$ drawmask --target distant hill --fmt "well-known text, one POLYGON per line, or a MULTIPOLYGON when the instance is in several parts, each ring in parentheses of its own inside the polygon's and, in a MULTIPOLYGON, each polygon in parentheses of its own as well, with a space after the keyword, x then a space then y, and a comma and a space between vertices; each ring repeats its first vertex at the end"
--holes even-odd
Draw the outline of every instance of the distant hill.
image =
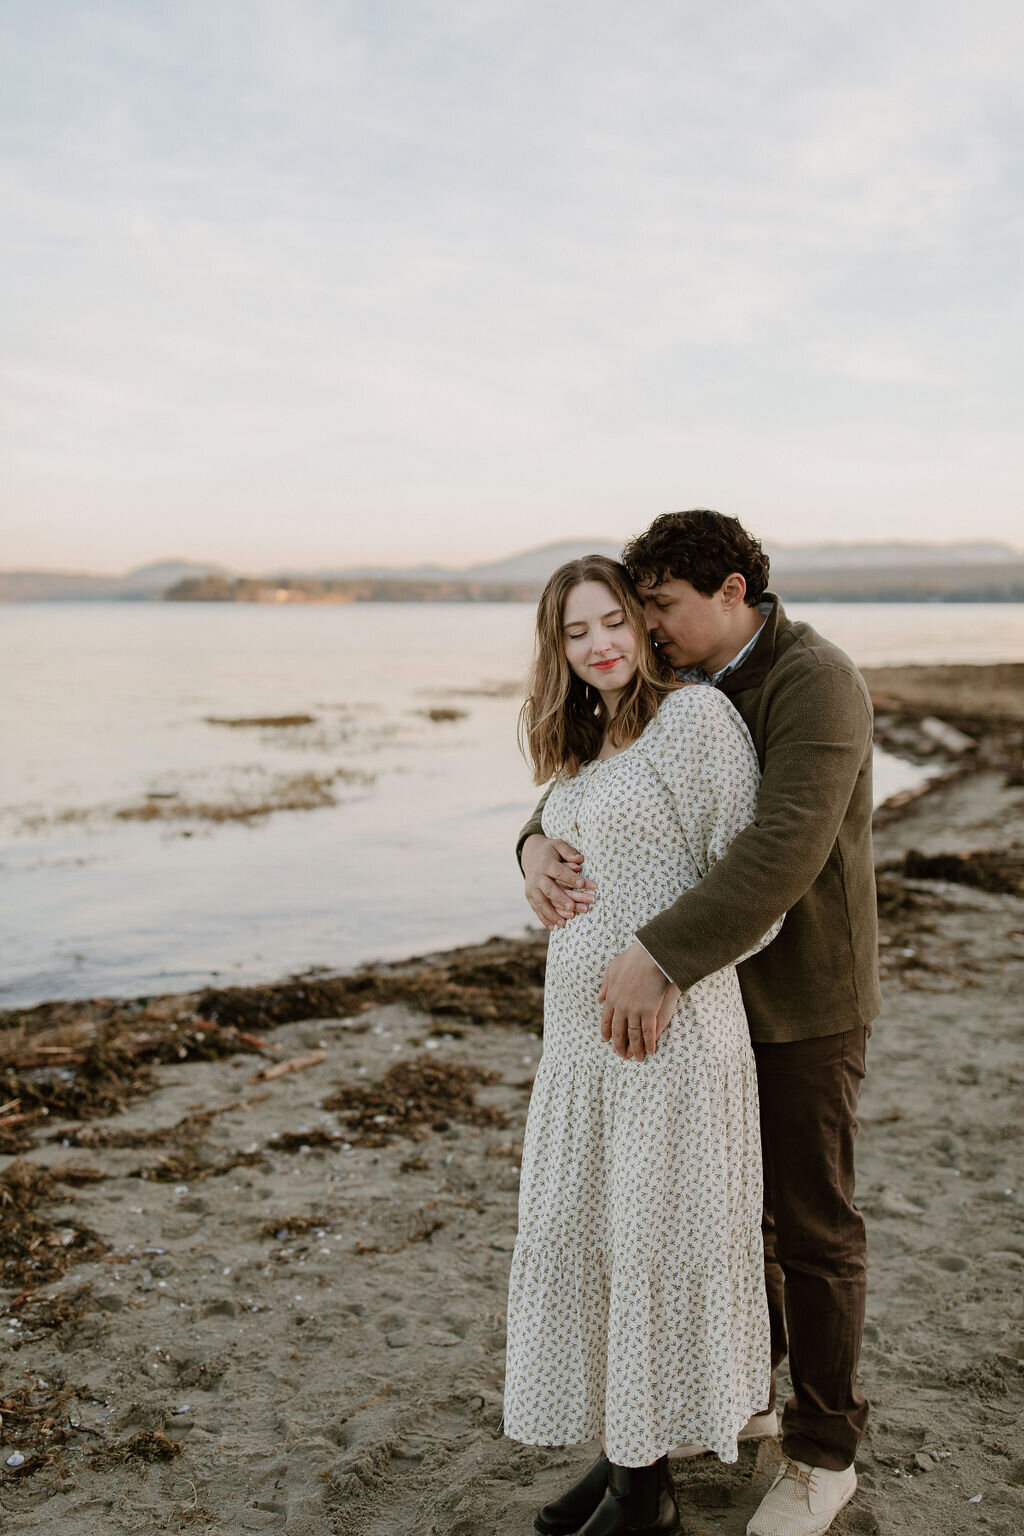
POLYGON ((819 568, 839 569, 847 566, 859 568, 884 567, 957 566, 963 564, 980 564, 995 565, 1003 561, 1020 560, 1020 554, 1008 545, 994 541, 935 543, 891 541, 874 543, 828 543, 793 546, 765 544, 775 570, 805 570, 819 568))
POLYGON ((499 560, 473 566, 464 572, 464 578, 489 581, 538 582, 543 584, 558 566, 588 554, 601 554, 617 560, 621 554, 622 543, 598 539, 560 541, 499 560))
POLYGON ((888 566, 870 564, 823 567, 814 566, 773 569, 771 588, 787 603, 801 601, 870 602, 1024 602, 1024 559, 1010 559, 994 563, 964 561, 958 564, 905 563, 888 566))
POLYGON ((162 592, 172 584, 180 580, 212 574, 225 574, 225 568, 219 565, 199 563, 179 560, 165 560, 134 568, 122 579, 134 588, 162 592))
POLYGON ((157 599, 176 582, 189 578, 221 573, 223 567, 176 560, 167 560, 138 567, 121 576, 95 576, 72 572, 50 571, 0 571, 0 601, 106 601, 115 600, 138 601, 157 599))
MULTIPOLYGON (((887 543, 830 543, 790 546, 765 544, 775 573, 899 567, 987 565, 1018 561, 1022 557, 1007 544, 981 541, 949 544, 894 541, 887 543)), ((409 567, 364 566, 283 572, 279 574, 314 580, 361 580, 529 582, 543 582, 561 564, 594 552, 618 560, 623 543, 602 538, 557 541, 496 560, 459 568, 424 565, 409 567)))
MULTIPOLYGON (((183 601, 289 601, 533 600, 556 566, 591 552, 618 558, 621 545, 604 538, 557 541, 497 560, 456 568, 420 564, 413 567, 353 566, 239 577, 220 566, 170 559, 138 567, 121 576, 95 576, 66 572, 32 571, 0 572, 0 601, 154 600, 170 593, 183 601), (288 590, 288 599, 267 594, 288 590)), ((1024 555, 996 541, 937 543, 894 541, 767 547, 772 563, 772 587, 786 599, 851 601, 872 600, 1024 601, 1024 555)))
POLYGON ((618 560, 622 543, 599 538, 552 543, 511 556, 466 567, 445 567, 430 565, 407 567, 364 566, 281 571, 282 576, 324 581, 399 580, 437 583, 452 582, 543 582, 561 564, 589 553, 601 553, 618 560))

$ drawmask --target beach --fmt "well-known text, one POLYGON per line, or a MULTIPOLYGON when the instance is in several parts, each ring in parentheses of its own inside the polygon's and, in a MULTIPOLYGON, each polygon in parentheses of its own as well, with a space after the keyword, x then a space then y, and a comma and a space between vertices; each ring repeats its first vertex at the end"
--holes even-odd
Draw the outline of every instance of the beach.
MULTIPOLYGON (((3 1015, 0 1199, 4 1200, 0 1505, 11 1530, 84 1536, 185 1530, 359 1536, 527 1536, 536 1510, 590 1464, 594 1447, 539 1451, 501 1435, 505 1286, 516 1226, 519 1157, 530 1087, 539 1060, 545 935, 539 931, 336 975, 323 971, 262 986, 44 1004, 3 1015)), ((882 748, 929 768, 930 777, 881 806, 875 816, 884 1008, 872 1035, 860 1120, 858 1199, 869 1223, 869 1306, 861 1373, 873 1414, 858 1463, 860 1491, 831 1529, 848 1533, 1015 1533, 1024 1523, 1024 1172, 1021 1155, 1021 998, 1024 992, 1024 664, 867 668, 882 748)), ((777 1441, 744 1447, 731 1467, 705 1456, 674 1467, 686 1536, 739 1536, 779 1463, 777 1441)))

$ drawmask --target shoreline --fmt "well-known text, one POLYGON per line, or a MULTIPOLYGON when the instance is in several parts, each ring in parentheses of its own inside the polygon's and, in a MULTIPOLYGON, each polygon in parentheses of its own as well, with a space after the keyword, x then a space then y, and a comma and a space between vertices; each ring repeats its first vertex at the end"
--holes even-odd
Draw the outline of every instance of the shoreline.
MULTIPOLYGON (((412 1529, 444 1536, 527 1535, 535 1509, 592 1460, 587 1448, 536 1451, 500 1435, 504 1291, 514 1234, 523 1121, 539 1054, 545 932, 334 974, 316 972, 271 984, 138 999, 60 1001, 6 1014, 0 1097, 2 1235, 0 1328, 9 1345, 0 1375, 0 1505, 32 1536, 263 1530, 289 1536, 389 1536, 412 1529)), ((873 1035, 861 1112, 858 1199, 868 1217, 871 1273, 862 1376, 874 1413, 858 1464, 860 1492, 831 1528, 839 1536, 986 1529, 1007 1536, 1024 1520, 1024 1340, 1019 1323, 1024 1264, 1019 996, 1024 995, 1023 667, 979 679, 979 669, 870 669, 882 740, 942 769, 917 795, 875 813, 884 1009, 873 1035)), ((732 1467, 701 1457, 674 1470, 686 1530, 740 1536, 779 1459, 776 1442, 744 1447, 732 1467)))
MULTIPOLYGON (((987 771, 1015 777, 1024 773, 1024 663, 1005 662, 955 665, 906 664, 861 668, 875 707, 875 745, 912 765, 931 767, 932 776, 911 788, 898 792, 876 806, 872 823, 876 836, 904 816, 909 806, 940 795, 946 787, 987 771)), ((209 980, 180 992, 147 991, 51 998, 0 1008, 0 1029, 18 1028, 44 1010, 64 1010, 69 1024, 75 1012, 103 1004, 188 1007, 189 1001, 223 989, 212 971, 209 980)), ((254 995, 295 984, 305 978, 386 975, 403 966, 444 956, 448 949, 435 949, 428 954, 364 962, 345 972, 321 963, 302 971, 241 985, 254 995)), ((535 942, 525 923, 514 932, 492 935, 489 939, 451 947, 452 954, 497 943, 515 943, 521 934, 527 948, 535 942)), ((223 725, 289 723, 303 716, 260 721, 216 720, 223 725)))

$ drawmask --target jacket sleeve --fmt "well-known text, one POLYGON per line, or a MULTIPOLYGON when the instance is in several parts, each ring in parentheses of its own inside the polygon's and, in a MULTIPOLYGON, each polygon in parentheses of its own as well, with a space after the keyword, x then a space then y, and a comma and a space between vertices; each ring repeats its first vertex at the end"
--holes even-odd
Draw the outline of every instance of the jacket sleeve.
POLYGON ((527 839, 534 834, 543 834, 542 819, 542 813, 552 787, 550 784, 542 796, 530 818, 520 831, 516 846, 516 857, 522 870, 522 850, 527 839))
POLYGON ((860 772, 871 749, 872 727, 870 705, 860 679, 851 671, 827 662, 797 671, 779 687, 770 705, 762 776, 752 822, 736 835, 699 882, 637 932, 637 937, 664 971, 685 991, 708 975, 755 952, 764 936, 784 913, 796 904, 818 877, 833 849, 860 772))

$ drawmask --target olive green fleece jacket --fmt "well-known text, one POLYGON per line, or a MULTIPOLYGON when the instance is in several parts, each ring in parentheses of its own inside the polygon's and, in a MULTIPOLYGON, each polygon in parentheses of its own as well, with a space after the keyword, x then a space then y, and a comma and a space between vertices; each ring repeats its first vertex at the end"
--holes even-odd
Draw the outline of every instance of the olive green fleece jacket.
MULTIPOLYGON (((768 947, 739 965, 738 972, 753 1041, 771 1043, 822 1037, 872 1022, 879 1011, 876 898, 871 840, 872 796, 872 708, 865 683, 849 658, 806 623, 789 621, 777 597, 767 594, 773 606, 748 657, 718 684, 737 709, 751 733, 763 774, 754 822, 742 831, 705 877, 636 934, 652 956, 684 992, 753 947, 781 914, 788 914, 780 934, 768 947)), ((521 833, 517 852, 527 837, 540 831, 543 800, 521 833)))

